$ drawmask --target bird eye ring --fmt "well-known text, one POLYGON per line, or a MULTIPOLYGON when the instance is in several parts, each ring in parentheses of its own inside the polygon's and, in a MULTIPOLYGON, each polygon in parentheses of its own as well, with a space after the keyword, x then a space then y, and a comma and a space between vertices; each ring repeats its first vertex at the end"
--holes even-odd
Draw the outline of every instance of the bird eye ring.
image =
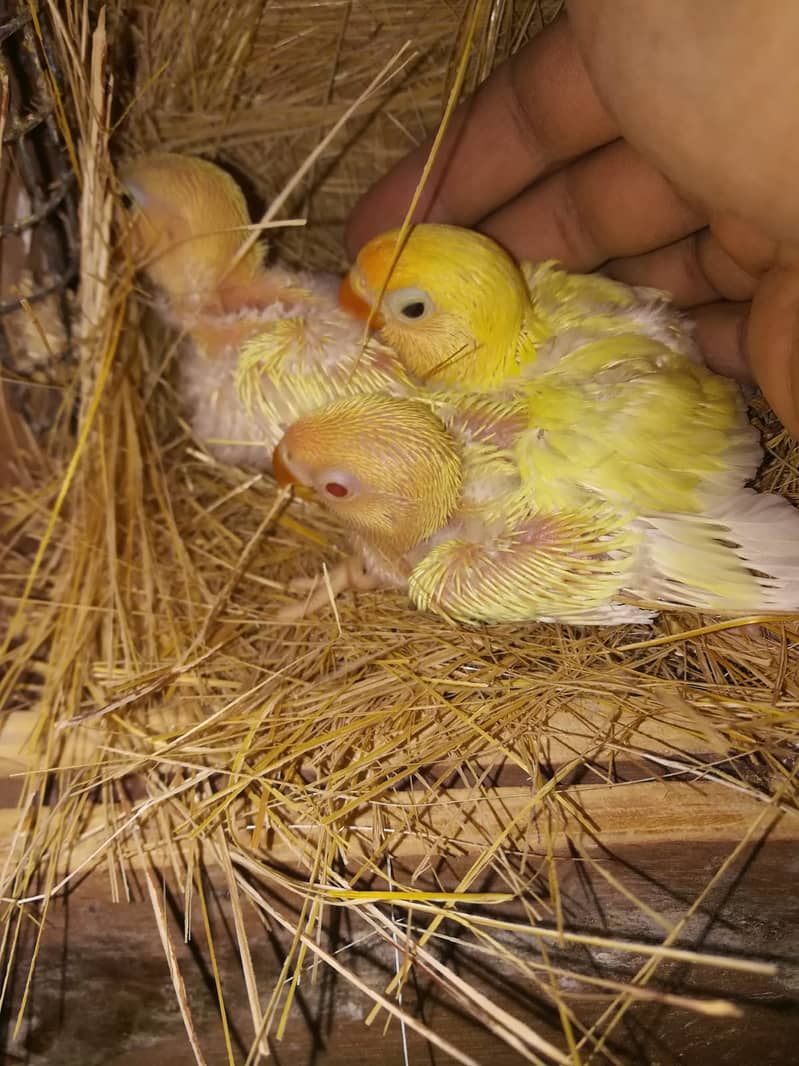
POLYGON ((432 300, 427 292, 417 288, 410 287, 397 290, 387 295, 384 301, 391 313, 397 317, 405 320, 417 322, 427 317, 435 308, 432 300))
POLYGON ((326 483, 324 487, 327 494, 336 498, 344 498, 350 493, 346 486, 338 482, 332 481, 327 483, 326 483))

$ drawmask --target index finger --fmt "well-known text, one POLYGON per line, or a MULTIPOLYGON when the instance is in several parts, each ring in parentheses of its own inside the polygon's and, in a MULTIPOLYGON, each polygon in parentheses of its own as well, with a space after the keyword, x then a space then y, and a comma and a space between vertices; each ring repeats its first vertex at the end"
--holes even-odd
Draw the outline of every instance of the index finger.
MULTIPOLYGON (((596 95, 584 67, 567 17, 562 15, 484 81, 475 94, 456 109, 413 219, 471 226, 522 191, 534 181, 575 158, 618 137, 618 128, 596 95)), ((348 227, 347 244, 353 253, 371 237, 401 222, 418 182, 432 142, 432 136, 402 160, 367 192, 354 211, 348 227)))

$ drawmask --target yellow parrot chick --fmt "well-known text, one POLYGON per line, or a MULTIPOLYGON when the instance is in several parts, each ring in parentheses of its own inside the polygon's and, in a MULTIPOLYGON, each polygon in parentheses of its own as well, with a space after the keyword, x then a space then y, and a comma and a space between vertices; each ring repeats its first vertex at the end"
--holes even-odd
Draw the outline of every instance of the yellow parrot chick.
POLYGON ((571 275, 553 262, 517 265, 497 243, 478 232, 441 224, 414 225, 398 253, 398 229, 376 237, 362 248, 340 290, 341 306, 364 319, 370 315, 382 338, 400 354, 407 367, 423 381, 478 391, 501 387, 528 366, 546 364, 586 340, 628 333, 651 337, 695 361, 699 358, 684 323, 660 291, 632 288, 597 275, 571 275))
POLYGON ((517 265, 496 243, 476 232, 451 226, 424 224, 412 227, 397 257, 398 229, 374 238, 362 249, 341 288, 340 299, 343 307, 364 317, 372 310, 382 338, 400 354, 408 368, 425 383, 463 385, 476 390, 495 387, 517 373, 532 324, 532 311, 525 279, 517 265))
POLYGON ((360 586, 387 585, 406 589, 415 604, 461 622, 520 622, 538 620, 588 624, 647 622, 662 607, 693 607, 720 613, 799 611, 799 513, 782 498, 743 489, 700 514, 652 511, 644 514, 589 494, 542 508, 519 470, 507 440, 516 414, 510 408, 504 421, 487 410, 484 398, 459 404, 432 394, 425 400, 374 395, 344 399, 303 417, 287 431, 274 453, 277 480, 310 488, 351 534, 361 563, 342 566, 331 583, 337 593, 351 581, 360 586))
POLYGON ((338 279, 328 275, 293 271, 281 264, 265 265, 263 247, 258 243, 243 252, 252 224, 242 191, 229 173, 201 158, 160 152, 127 162, 119 174, 127 201, 125 230, 134 263, 158 290, 160 312, 184 337, 180 361, 180 396, 189 411, 194 435, 222 460, 268 469, 273 449, 285 429, 302 414, 343 395, 380 389, 403 392, 409 377, 395 354, 373 338, 363 344, 363 327, 337 306, 338 279))
POLYGON ((124 190, 128 216, 127 236, 132 260, 168 299, 168 312, 183 325, 192 323, 204 312, 217 316, 243 309, 267 306, 282 297, 290 286, 287 279, 264 271, 262 246, 255 243, 241 259, 236 258, 250 231, 251 221, 244 195, 235 180, 225 171, 203 159, 162 152, 127 162, 121 169, 119 177, 124 190))

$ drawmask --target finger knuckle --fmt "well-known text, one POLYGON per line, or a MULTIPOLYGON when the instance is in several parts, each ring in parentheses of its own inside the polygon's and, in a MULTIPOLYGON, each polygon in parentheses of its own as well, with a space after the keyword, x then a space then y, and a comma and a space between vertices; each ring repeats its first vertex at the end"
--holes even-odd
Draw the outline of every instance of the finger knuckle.
POLYGON ((553 179, 557 194, 552 199, 552 220, 560 243, 564 251, 564 262, 577 268, 589 265, 597 265, 607 257, 601 251, 597 242, 588 225, 584 214, 580 209, 576 195, 567 175, 563 174, 553 179))

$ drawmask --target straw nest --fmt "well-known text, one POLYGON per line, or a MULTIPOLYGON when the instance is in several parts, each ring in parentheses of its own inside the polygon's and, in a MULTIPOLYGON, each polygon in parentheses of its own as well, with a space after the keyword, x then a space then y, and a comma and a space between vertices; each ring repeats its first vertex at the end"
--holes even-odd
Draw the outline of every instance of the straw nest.
MULTIPOLYGON (((9 966, 22 929, 42 928, 55 899, 93 868, 104 868, 114 897, 149 893, 195 1059, 203 1061, 157 884, 163 876, 189 912, 206 914, 205 873, 229 892, 253 1025, 251 1063, 281 1030, 300 974, 317 958, 357 984, 347 953, 326 954, 324 928, 334 909, 347 906, 374 943, 400 944, 396 978, 361 991, 465 1063, 474 1060, 429 1029, 396 996, 413 971, 433 976, 445 993, 529 1061, 581 1062, 604 1046, 632 1002, 659 997, 656 969, 684 928, 671 924, 651 950, 607 935, 599 940, 637 959, 628 986, 551 951, 579 941, 561 897, 557 857, 569 851, 593 866, 595 824, 573 783, 590 770, 595 781, 663 774, 704 780, 766 801, 744 837, 755 839, 794 804, 799 666, 791 654, 797 631, 780 622, 746 630, 685 614, 667 616, 653 629, 583 630, 537 625, 456 631, 387 592, 344 597, 333 610, 291 626, 275 621, 288 577, 317 571, 340 555, 341 539, 322 513, 281 496, 269 477, 219 465, 193 443, 176 411, 171 379, 176 347, 136 289, 112 222, 114 158, 154 146, 208 155, 230 166, 260 202, 272 202, 353 102, 383 73, 289 195, 284 216, 308 218, 307 227, 270 231, 282 254, 306 267, 342 267, 341 225, 360 190, 436 124, 456 67, 467 8, 438 0, 373 6, 347 3, 114 0, 90 16, 73 0, 47 6, 65 79, 59 103, 72 124, 67 144, 80 176, 81 269, 74 319, 79 358, 56 426, 30 453, 19 485, 3 493, 3 563, 5 751, 27 734, 25 783, 14 829, 6 825, 4 953, 9 966), (488 967, 501 962, 550 1013, 558 1038, 512 1016, 448 966, 440 950, 454 935, 488 967), (264 988, 252 961, 243 918, 253 910, 284 938, 286 956, 279 984, 264 988)), ((482 6, 467 88, 543 23, 539 4, 482 6)), ((789 495, 796 493, 798 452, 760 411, 769 453, 762 480, 789 495)), ((725 1004, 685 1000, 687 1010, 724 1012, 725 1004)), ((220 1018, 225 1026, 225 989, 219 981, 220 1018)), ((631 908, 646 906, 620 884, 631 908)))

